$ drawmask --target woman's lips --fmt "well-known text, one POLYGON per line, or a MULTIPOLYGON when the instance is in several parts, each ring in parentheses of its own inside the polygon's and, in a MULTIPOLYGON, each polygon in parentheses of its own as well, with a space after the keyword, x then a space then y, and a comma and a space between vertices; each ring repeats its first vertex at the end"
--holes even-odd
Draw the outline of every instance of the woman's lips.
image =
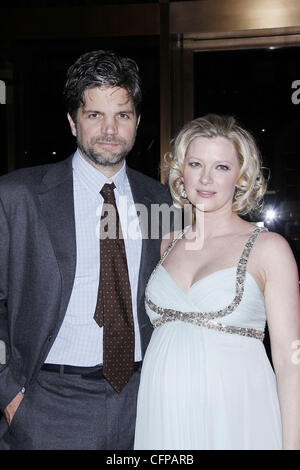
POLYGON ((198 190, 197 192, 200 196, 200 197, 204 198, 208 198, 213 197, 216 193, 217 192, 209 191, 202 191, 198 190))

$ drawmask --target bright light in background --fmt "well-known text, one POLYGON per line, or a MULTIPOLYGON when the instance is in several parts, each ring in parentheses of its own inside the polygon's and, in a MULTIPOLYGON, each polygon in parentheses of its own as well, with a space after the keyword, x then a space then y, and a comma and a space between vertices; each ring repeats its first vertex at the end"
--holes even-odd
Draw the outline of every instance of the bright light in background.
POLYGON ((278 214, 274 208, 270 208, 266 210, 265 215, 265 221, 268 223, 272 222, 276 219, 278 214))

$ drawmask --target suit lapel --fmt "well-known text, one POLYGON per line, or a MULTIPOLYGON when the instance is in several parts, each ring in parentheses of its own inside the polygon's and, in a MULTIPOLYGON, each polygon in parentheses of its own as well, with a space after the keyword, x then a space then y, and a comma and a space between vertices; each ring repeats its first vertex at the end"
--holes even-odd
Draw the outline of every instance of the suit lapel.
POLYGON ((60 271, 62 283, 62 298, 60 314, 64 315, 72 290, 75 275, 76 261, 76 238, 74 209, 73 186, 72 163, 72 156, 70 158, 51 167, 44 177, 39 192, 39 199, 42 213, 50 238, 60 271))

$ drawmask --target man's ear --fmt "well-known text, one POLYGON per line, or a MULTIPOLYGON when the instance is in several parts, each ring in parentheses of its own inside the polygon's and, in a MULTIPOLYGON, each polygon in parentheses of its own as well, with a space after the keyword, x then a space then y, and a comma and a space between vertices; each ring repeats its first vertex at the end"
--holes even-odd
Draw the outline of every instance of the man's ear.
POLYGON ((68 113, 67 112, 67 117, 70 125, 71 131, 73 135, 74 136, 76 137, 77 135, 76 126, 70 114, 68 113))

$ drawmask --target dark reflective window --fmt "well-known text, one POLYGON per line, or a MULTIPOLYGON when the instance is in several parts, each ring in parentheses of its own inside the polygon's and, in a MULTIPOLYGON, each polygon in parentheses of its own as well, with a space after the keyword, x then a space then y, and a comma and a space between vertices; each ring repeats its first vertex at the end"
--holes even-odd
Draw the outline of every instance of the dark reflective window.
MULTIPOLYGON (((16 40, 8 51, 6 60, 12 64, 13 76, 11 84, 14 101, 11 108, 14 118, 14 125, 7 115, 1 114, 0 118, 3 125, 0 129, 0 136, 6 125, 14 143, 14 155, 16 168, 60 161, 73 153, 76 148, 76 141, 69 128, 62 93, 68 67, 83 53, 98 49, 111 49, 122 55, 128 56, 134 59, 139 66, 143 84, 143 99, 141 109, 142 118, 139 127, 135 145, 127 160, 130 166, 147 174, 157 179, 160 177, 160 124, 159 45, 158 37, 142 36, 137 42, 136 37, 112 38, 64 39, 16 40)), ((7 172, 6 150, 1 143, 2 156, 0 170, 0 174, 7 172)), ((2 79, 1 72, 1 57, 0 60, 0 79, 2 79)))
POLYGON ((288 239, 300 266, 300 128, 300 66, 299 61, 300 47, 289 47, 234 51, 208 51, 195 53, 194 74, 195 118, 209 112, 234 115, 242 125, 252 132, 256 139, 262 154, 264 166, 270 169, 270 178, 268 192, 265 198, 265 212, 258 217, 271 230, 282 234, 288 239))

